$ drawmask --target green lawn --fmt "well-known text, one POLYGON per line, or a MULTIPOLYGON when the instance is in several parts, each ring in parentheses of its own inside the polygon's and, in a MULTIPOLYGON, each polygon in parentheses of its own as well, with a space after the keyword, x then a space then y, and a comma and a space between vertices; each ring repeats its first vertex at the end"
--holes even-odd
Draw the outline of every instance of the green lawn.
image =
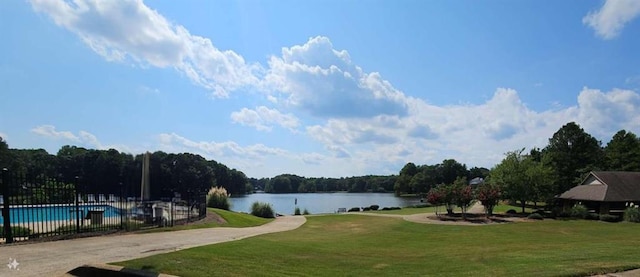
POLYGON ((267 219, 258 217, 245 213, 241 213, 218 209, 208 208, 208 213, 216 213, 226 220, 226 223, 210 222, 192 224, 182 225, 177 225, 172 227, 160 228, 156 228, 140 231, 138 233, 162 232, 167 231, 172 231, 203 228, 224 227, 238 227, 236 228, 258 226, 267 223, 274 219, 267 219))
MULTIPOLYGON (((517 213, 521 213, 522 209, 518 202, 516 205, 510 205, 506 202, 502 202, 494 207, 494 213, 504 213, 509 210, 512 209, 516 211, 517 213)), ((526 205, 525 210, 526 213, 530 213, 536 210, 540 209, 544 209, 545 205, 544 203, 538 203, 538 204, 537 208, 533 208, 533 203, 527 203, 527 207, 526 205)))
POLYGON ((574 220, 548 220, 531 223, 504 224, 474 227, 420 224, 408 222, 401 219, 355 215, 329 215, 308 217, 308 222, 297 230, 266 235, 220 244, 200 247, 119 263, 123 266, 185 276, 407 276, 536 276, 585 275, 640 267, 640 240, 636 237, 640 230, 640 224, 574 220))

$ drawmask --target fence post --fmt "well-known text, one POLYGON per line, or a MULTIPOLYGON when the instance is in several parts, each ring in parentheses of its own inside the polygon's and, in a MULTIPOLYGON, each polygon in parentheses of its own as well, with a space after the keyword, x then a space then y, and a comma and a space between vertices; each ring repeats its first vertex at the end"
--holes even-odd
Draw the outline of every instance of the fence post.
POLYGON ((8 178, 8 171, 5 167, 2 170, 2 185, 3 205, 2 209, 3 221, 3 225, 6 243, 13 243, 13 236, 11 227, 10 212, 10 188, 8 178))
POLYGON ((78 189, 78 181, 79 177, 77 176, 76 175, 74 183, 74 187, 76 202, 75 200, 76 228, 76 234, 79 234, 80 232, 80 209, 79 204, 81 196, 80 193, 78 189))

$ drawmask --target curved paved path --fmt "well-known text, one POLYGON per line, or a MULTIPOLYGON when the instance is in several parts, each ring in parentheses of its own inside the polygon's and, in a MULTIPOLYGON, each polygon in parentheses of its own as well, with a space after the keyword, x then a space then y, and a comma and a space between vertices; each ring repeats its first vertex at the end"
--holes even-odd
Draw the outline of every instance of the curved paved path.
POLYGON ((213 244, 242 239, 263 234, 286 231, 295 229, 306 223, 306 218, 302 216, 284 216, 262 226, 242 228, 229 228, 223 227, 143 234, 130 234, 83 238, 69 240, 24 244, 9 245, 0 247, 0 276, 60 276, 72 269, 87 264, 100 264, 121 261, 175 251, 198 246, 213 244), (19 270, 11 269, 7 266, 9 259, 17 259, 19 270))

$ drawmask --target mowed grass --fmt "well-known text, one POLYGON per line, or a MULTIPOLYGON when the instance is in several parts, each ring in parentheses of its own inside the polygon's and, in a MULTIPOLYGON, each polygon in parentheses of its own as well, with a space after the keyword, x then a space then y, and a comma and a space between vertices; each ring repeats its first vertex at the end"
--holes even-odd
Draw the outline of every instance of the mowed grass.
POLYGON ((207 213, 216 213, 226 221, 226 223, 219 223, 215 221, 183 225, 178 225, 171 227, 149 229, 147 230, 138 231, 138 233, 143 233, 162 232, 183 230, 203 228, 226 227, 234 227, 239 228, 246 227, 250 227, 262 225, 272 221, 274 219, 267 219, 258 217, 248 214, 229 211, 220 209, 208 208, 207 213))
POLYGON ((640 267, 640 239, 636 236, 640 231, 640 224, 574 220, 567 221, 549 220, 530 223, 519 223, 484 226, 453 226, 410 223, 401 219, 358 215, 328 215, 308 217, 305 225, 293 231, 271 234, 220 244, 200 247, 118 263, 123 266, 185 276, 538 276, 583 275, 616 271, 640 267))

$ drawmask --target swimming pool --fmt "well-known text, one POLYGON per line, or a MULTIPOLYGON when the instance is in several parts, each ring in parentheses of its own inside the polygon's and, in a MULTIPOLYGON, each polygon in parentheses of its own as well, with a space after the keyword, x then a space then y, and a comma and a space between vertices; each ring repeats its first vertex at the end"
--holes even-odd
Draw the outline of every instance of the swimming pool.
MULTIPOLYGON (((76 219, 76 209, 75 205, 48 205, 46 206, 18 206, 10 208, 10 218, 12 224, 28 223, 48 221, 70 221, 76 219)), ((104 211, 104 218, 119 217, 121 214, 120 209, 109 205, 97 204, 87 204, 85 205, 80 205, 79 207, 81 219, 87 215, 88 211, 92 211, 99 210, 104 211)), ((4 221, 4 219, 0 213, 0 226, 4 221)))

